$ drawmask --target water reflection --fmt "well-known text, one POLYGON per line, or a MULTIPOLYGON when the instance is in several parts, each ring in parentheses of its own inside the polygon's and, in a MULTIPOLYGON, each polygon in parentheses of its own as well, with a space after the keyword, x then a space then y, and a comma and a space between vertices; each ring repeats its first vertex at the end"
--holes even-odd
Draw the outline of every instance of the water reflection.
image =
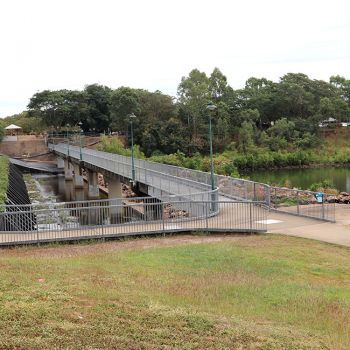
POLYGON ((336 188, 340 191, 350 192, 350 168, 315 168, 313 169, 291 169, 256 171, 247 175, 251 180, 260 182, 273 184, 281 186, 295 187, 303 189, 308 189, 311 184, 320 182, 324 180, 331 180, 336 188))

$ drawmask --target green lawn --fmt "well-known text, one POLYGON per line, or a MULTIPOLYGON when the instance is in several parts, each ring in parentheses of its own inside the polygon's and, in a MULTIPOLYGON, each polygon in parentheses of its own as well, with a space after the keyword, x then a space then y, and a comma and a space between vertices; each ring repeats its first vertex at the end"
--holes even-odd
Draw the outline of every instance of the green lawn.
POLYGON ((265 235, 261 236, 204 236, 143 239, 119 242, 24 248, 0 251, 0 349, 255 349, 350 349, 350 249, 291 237, 265 235))

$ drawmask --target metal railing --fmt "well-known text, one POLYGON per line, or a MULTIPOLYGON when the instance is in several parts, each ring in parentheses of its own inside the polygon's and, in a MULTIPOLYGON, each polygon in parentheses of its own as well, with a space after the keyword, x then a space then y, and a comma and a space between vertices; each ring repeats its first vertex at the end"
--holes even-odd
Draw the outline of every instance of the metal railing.
POLYGON ((175 232, 248 232, 253 233, 266 231, 266 211, 258 203, 237 201, 222 201, 216 202, 216 207, 221 207, 218 215, 212 215, 210 210, 212 201, 183 201, 161 202, 149 197, 118 200, 117 199, 93 201, 30 205, 20 212, 16 211, 9 211, 0 213, 0 245, 9 245, 71 240, 121 237, 133 235, 156 234, 175 232), (23 229, 19 231, 13 229, 13 222, 23 229), (32 226, 34 216, 36 224, 32 226))
MULTIPOLYGON (((143 160, 135 159, 135 169, 136 181, 153 187, 153 189, 161 191, 160 196, 173 195, 182 196, 183 199, 203 201, 214 199, 217 200, 217 191, 212 191, 211 187, 208 183, 203 181, 206 176, 206 173, 197 172, 199 177, 188 175, 192 172, 184 168, 167 166, 167 165, 151 162, 143 160)), ((129 178, 131 177, 131 158, 125 156, 83 148, 81 151, 83 161, 116 174, 129 178)), ((49 148, 59 154, 67 156, 69 151, 69 156, 77 160, 80 160, 80 148, 75 146, 70 146, 61 143, 57 145, 49 144, 49 148)), ((158 193, 153 194, 158 195, 158 193)))
MULTIPOLYGON (((316 192, 276 187, 261 183, 243 179, 239 179, 228 176, 215 175, 215 182, 218 188, 218 192, 215 196, 215 200, 219 200, 219 196, 235 200, 252 201, 260 201, 264 207, 271 210, 281 211, 290 214, 334 222, 335 220, 335 204, 330 198, 334 196, 324 194, 322 202, 317 202, 316 197, 316 192)), ((137 181, 143 182, 159 188, 166 193, 187 194, 181 199, 196 200, 212 200, 212 195, 210 189, 210 173, 164 164, 139 159, 135 159, 137 181), (164 185, 168 182, 168 186, 164 185)), ((100 157, 108 162, 113 161, 120 165, 115 167, 113 171, 122 172, 125 176, 130 177, 131 171, 131 161, 129 157, 104 152, 96 151, 84 148, 84 160, 95 161, 100 157)), ((50 147, 56 151, 61 150, 63 155, 67 150, 67 144, 50 145, 50 147)), ((75 158, 79 148, 70 146, 75 158)))
POLYGON ((219 195, 238 200, 255 201, 262 202, 265 208, 299 216, 308 217, 333 222, 335 221, 335 205, 334 196, 326 193, 322 193, 322 199, 317 201, 317 192, 296 189, 282 188, 243 179, 238 179, 226 176, 218 176, 218 183, 219 195))
POLYGON ((319 193, 310 191, 276 187, 270 187, 270 208, 274 210, 305 217, 309 217, 326 221, 335 222, 335 205, 334 196, 323 192, 320 198, 319 193))

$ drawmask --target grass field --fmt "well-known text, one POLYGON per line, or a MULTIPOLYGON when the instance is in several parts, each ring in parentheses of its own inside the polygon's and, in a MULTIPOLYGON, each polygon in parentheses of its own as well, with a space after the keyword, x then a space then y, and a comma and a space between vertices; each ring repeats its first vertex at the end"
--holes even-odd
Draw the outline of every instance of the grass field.
POLYGON ((236 349, 350 349, 350 249, 322 243, 285 236, 265 235, 258 236, 183 236, 102 243, 23 248, 0 251, 0 349, 236 349))

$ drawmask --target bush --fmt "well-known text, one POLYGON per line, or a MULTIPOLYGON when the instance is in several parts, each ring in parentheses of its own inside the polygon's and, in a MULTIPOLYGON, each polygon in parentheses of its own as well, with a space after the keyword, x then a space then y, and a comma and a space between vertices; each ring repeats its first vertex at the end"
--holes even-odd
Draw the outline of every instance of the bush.
POLYGON ((320 182, 311 184, 309 187, 309 190, 312 191, 316 192, 319 191, 323 191, 327 189, 334 189, 335 187, 335 186, 332 180, 328 179, 325 179, 320 182))
POLYGON ((0 204, 4 204, 7 198, 8 181, 9 163, 8 158, 5 156, 0 156, 0 175, 1 173, 0 182, 0 204))
MULTIPOLYGON (((125 148, 122 142, 119 138, 113 137, 112 138, 105 136, 101 137, 101 142, 98 148, 99 150, 107 152, 121 155, 130 157, 132 153, 130 149, 125 148)), ((140 149, 139 145, 134 145, 134 154, 135 158, 141 159, 145 159, 145 155, 140 150, 140 149)))

